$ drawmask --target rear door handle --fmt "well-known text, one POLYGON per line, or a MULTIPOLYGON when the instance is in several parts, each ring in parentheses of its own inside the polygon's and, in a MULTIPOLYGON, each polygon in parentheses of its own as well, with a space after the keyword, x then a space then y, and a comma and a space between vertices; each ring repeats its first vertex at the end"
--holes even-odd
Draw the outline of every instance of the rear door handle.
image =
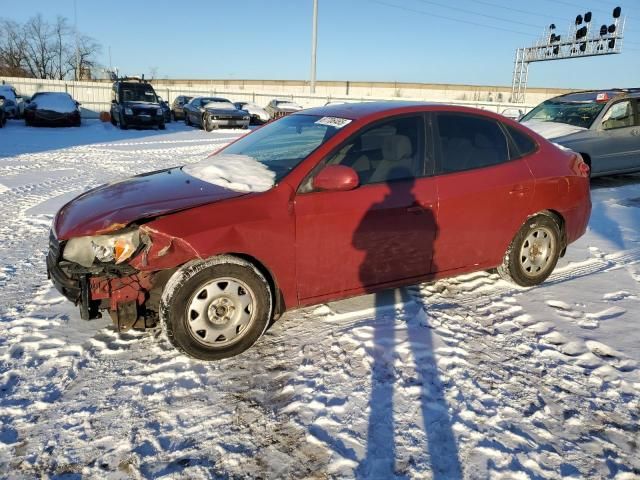
POLYGON ((513 195, 515 194, 518 195, 522 195, 530 190, 530 188, 526 186, 522 185, 516 185, 508 192, 513 195))

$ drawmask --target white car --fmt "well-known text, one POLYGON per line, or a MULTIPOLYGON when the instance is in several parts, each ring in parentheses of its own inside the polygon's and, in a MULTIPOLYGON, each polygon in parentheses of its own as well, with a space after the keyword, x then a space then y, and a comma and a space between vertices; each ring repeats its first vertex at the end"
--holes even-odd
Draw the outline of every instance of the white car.
POLYGON ((238 102, 234 102, 234 106, 239 110, 247 112, 250 116, 250 124, 262 124, 268 122, 271 118, 269 114, 266 110, 259 106, 253 103, 249 102, 240 101, 238 102))

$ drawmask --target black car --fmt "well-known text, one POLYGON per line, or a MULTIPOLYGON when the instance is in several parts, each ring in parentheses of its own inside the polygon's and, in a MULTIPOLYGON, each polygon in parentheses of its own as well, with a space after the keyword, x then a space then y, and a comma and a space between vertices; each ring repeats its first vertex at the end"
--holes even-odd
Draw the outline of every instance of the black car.
POLYGON ((186 125, 196 125, 208 131, 224 127, 248 128, 250 120, 250 116, 247 112, 239 110, 228 99, 217 97, 195 97, 184 107, 186 125))
POLYGON ((184 106, 194 98, 191 96, 180 95, 173 100, 171 107, 171 113, 173 120, 184 119, 185 117, 184 106))
POLYGON ((165 129, 165 117, 163 109, 155 92, 152 86, 143 79, 138 79, 126 78, 115 81, 112 88, 112 96, 110 113, 111 115, 111 121, 113 125, 119 125, 124 130, 130 127, 157 127, 160 129, 165 129))
POLYGON ((163 112, 165 123, 171 123, 172 119, 171 113, 171 109, 167 101, 165 101, 162 97, 158 96, 158 100, 163 111, 163 112))
POLYGON ((68 93, 60 92, 38 92, 32 96, 25 106, 23 115, 27 126, 80 126, 81 122, 81 116, 79 108, 80 103, 74 100, 68 93))

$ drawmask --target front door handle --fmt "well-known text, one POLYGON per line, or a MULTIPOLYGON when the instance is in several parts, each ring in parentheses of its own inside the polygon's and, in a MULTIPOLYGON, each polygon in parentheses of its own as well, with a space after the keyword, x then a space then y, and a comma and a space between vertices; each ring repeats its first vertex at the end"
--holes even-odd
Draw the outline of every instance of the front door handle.
POLYGON ((432 209, 432 205, 428 204, 424 205, 417 202, 406 208, 408 213, 419 214, 423 214, 427 212, 428 210, 432 209))

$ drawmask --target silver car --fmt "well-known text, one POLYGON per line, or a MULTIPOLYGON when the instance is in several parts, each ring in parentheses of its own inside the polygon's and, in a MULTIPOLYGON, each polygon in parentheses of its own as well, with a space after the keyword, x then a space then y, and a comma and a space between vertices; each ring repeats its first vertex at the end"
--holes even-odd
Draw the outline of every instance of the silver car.
POLYGON ((613 90, 576 92, 563 95, 550 99, 537 106, 520 120, 522 124, 530 128, 551 141, 581 154, 590 167, 592 177, 614 174, 640 171, 640 89, 611 89, 613 90))
POLYGON ((237 109, 230 101, 224 98, 216 97, 195 97, 183 107, 185 115, 185 123, 188 125, 198 125, 207 131, 211 131, 222 127, 233 127, 245 129, 249 127, 250 117, 248 113, 237 109))
POLYGON ((269 104, 265 107, 265 111, 269 114, 272 119, 277 119, 297 111, 302 110, 302 107, 291 100, 281 99, 274 99, 269 102, 269 104))

